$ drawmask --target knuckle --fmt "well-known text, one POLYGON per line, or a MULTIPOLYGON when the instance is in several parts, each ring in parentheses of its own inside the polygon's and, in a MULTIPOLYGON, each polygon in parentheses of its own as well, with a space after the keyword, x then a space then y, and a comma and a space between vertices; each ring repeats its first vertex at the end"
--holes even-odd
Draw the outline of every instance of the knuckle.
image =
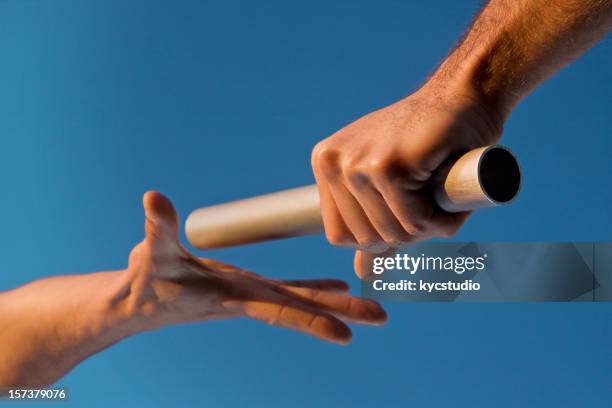
POLYGON ((312 152, 312 159, 314 162, 318 162, 327 160, 332 159, 335 154, 336 156, 336 149, 333 148, 331 143, 326 140, 323 140, 315 145, 312 152))
POLYGON ((402 190, 402 181, 406 176, 405 171, 401 171, 397 165, 388 160, 377 160, 368 164, 369 169, 368 173, 372 181, 379 189, 383 189, 387 191, 392 190, 402 190))
POLYGON ((323 142, 318 142, 314 147, 311 153, 311 164, 314 169, 318 166, 319 160, 320 162, 321 153, 324 148, 323 142))
POLYGON ((343 176, 348 188, 355 190, 362 191, 373 188, 379 189, 383 185, 388 185, 389 183, 384 175, 387 171, 383 170, 383 165, 377 165, 373 167, 369 164, 347 164, 343 166, 343 176))
POLYGON ((325 176, 329 176, 337 174, 339 171, 339 165, 338 165, 340 153, 337 149, 333 148, 330 143, 324 141, 317 144, 313 150, 311 162, 314 171, 319 172, 325 176))
POLYGON ((324 140, 319 142, 318 142, 314 147, 311 153, 311 159, 313 163, 317 161, 325 147, 326 141, 324 140))
POLYGON ((368 173, 374 176, 383 177, 387 176, 389 172, 391 166, 391 162, 387 159, 383 158, 371 159, 367 164, 368 173))
POLYGON ((347 167, 344 172, 345 178, 349 186, 357 190, 362 190, 367 187, 370 183, 369 176, 362 171, 352 167, 347 167))
POLYGON ((338 171, 335 165, 332 163, 324 161, 322 161, 317 164, 316 170, 319 174, 328 179, 329 179, 337 175, 338 171))

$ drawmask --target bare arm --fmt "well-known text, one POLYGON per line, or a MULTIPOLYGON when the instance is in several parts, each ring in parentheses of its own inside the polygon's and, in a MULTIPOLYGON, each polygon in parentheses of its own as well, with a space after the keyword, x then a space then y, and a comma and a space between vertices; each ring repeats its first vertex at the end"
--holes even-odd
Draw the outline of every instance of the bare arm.
POLYGON ((477 17, 458 48, 454 50, 438 69, 432 80, 449 83, 455 82, 457 87, 471 87, 504 116, 508 115, 515 104, 541 82, 580 55, 612 29, 612 0, 492 0, 477 17))
POLYGON ((328 341, 345 344, 351 340, 351 331, 343 321, 374 324, 383 323, 386 318, 384 310, 375 302, 350 296, 347 292, 348 286, 342 281, 325 279, 298 281, 282 281, 270 279, 213 260, 195 258, 178 243, 178 218, 171 203, 159 193, 152 192, 145 194, 146 238, 131 251, 126 270, 49 278, 0 294, 0 387, 51 385, 82 360, 128 336, 172 324, 244 316, 275 325, 300 331, 328 341))
POLYGON ((436 206, 428 187, 430 179, 441 165, 453 155, 499 141, 505 121, 515 104, 539 83, 582 53, 610 30, 612 25, 612 0, 491 0, 481 11, 460 43, 421 88, 409 96, 389 106, 366 115, 317 144, 312 155, 313 171, 318 185, 326 237, 333 244, 358 248, 355 260, 355 272, 361 277, 371 272, 371 252, 384 252, 419 240, 453 235, 468 217, 468 213, 453 214, 445 213, 436 206))
POLYGON ((71 276, 54 277, 34 282, 19 288, 0 294, 0 386, 20 386, 49 384, 59 378, 86 357, 107 347, 127 336, 146 329, 134 313, 130 314, 122 305, 121 298, 129 284, 125 271, 113 271, 71 276))

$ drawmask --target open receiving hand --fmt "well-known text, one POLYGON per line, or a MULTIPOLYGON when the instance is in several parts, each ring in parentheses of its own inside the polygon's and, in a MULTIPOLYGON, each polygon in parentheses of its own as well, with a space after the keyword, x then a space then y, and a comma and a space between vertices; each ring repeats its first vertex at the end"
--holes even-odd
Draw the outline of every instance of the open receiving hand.
POLYGON ((366 256, 363 251, 370 253, 383 253, 419 240, 453 235, 467 218, 468 213, 448 213, 440 209, 434 201, 430 182, 437 169, 451 157, 475 148, 494 143, 499 139, 502 129, 501 117, 473 96, 427 85, 411 96, 387 107, 364 116, 316 145, 312 155, 312 164, 320 195, 322 216, 327 237, 331 244, 353 247, 359 250, 355 258, 355 272, 362 278, 371 273, 371 255, 366 256), (362 262, 370 258, 370 263, 362 262))
POLYGON ((130 289, 135 296, 129 307, 138 309, 137 314, 149 316, 158 325, 192 321, 229 318, 244 316, 263 321, 269 324, 297 330, 336 343, 345 344, 351 340, 351 332, 345 322, 372 324, 383 324, 386 319, 386 313, 377 302, 348 295, 348 285, 341 280, 321 279, 293 281, 281 281, 267 278, 214 260, 197 258, 186 250, 178 241, 178 217, 171 202, 160 193, 148 191, 143 198, 146 219, 145 223, 146 237, 130 253, 128 270, 132 283, 130 289))

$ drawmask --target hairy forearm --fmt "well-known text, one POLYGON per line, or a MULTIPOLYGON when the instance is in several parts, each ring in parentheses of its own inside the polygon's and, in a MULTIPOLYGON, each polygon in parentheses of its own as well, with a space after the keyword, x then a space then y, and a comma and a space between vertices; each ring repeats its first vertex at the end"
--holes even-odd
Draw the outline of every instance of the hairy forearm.
POLYGON ((63 276, 40 280, 0 294, 0 387, 19 386, 38 386, 50 384, 56 381, 82 360, 95 353, 134 333, 148 329, 137 316, 134 305, 130 303, 133 284, 126 271, 115 271, 69 276, 63 276))
POLYGON ((578 56, 609 32, 612 26, 612 0, 492 0, 481 11, 459 45, 440 66, 429 81, 440 86, 472 92, 491 107, 503 118, 507 116, 515 104, 538 84, 578 56))

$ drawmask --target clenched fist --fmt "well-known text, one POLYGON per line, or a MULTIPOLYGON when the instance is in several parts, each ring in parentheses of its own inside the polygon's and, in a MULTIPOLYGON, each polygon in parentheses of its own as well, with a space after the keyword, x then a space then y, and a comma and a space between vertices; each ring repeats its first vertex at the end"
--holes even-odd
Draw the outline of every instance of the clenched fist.
POLYGON ((447 237, 453 235, 465 221, 468 213, 446 213, 434 203, 430 182, 437 169, 451 157, 472 149, 497 142, 502 132, 502 118, 473 95, 455 93, 451 94, 432 85, 426 85, 414 94, 392 105, 364 116, 316 145, 312 155, 312 166, 320 194, 322 214, 327 238, 334 245, 358 248, 355 265, 357 274, 363 277, 368 273, 360 252, 381 253, 415 241, 435 237, 447 237))

